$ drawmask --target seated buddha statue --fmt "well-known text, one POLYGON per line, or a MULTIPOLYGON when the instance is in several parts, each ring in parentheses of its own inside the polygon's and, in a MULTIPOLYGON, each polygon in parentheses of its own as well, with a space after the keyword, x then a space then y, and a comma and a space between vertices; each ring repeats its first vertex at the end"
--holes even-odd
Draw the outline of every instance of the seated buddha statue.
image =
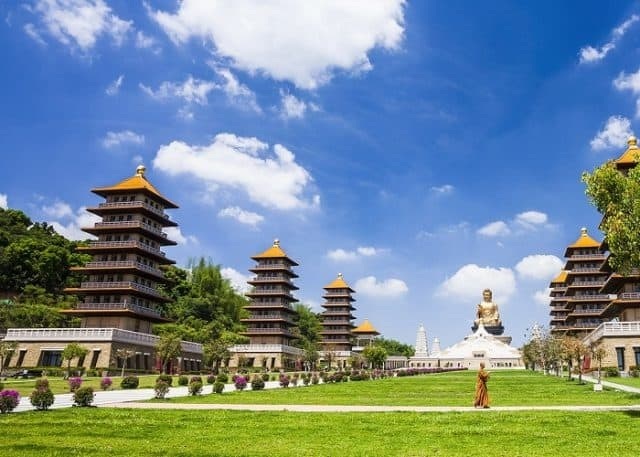
POLYGON ((482 294, 483 296, 483 301, 477 305, 477 309, 476 318, 474 322, 476 328, 480 324, 486 327, 497 327, 501 326, 501 322, 498 310, 498 306, 492 299, 492 291, 489 289, 485 289, 482 294))

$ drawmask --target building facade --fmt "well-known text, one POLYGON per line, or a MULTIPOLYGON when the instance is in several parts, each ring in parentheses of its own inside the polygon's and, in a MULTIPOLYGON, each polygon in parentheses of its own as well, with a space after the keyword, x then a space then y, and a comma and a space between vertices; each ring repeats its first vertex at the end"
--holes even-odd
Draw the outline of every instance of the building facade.
POLYGON ((345 366, 352 354, 352 331, 354 328, 353 321, 354 317, 352 313, 356 308, 352 305, 355 300, 351 295, 355 292, 346 282, 340 272, 337 278, 328 285, 324 287, 325 292, 323 296, 325 303, 322 305, 325 310, 321 313, 321 319, 322 329, 320 333, 321 337, 321 358, 326 360, 327 353, 331 353, 331 357, 337 363, 345 366))

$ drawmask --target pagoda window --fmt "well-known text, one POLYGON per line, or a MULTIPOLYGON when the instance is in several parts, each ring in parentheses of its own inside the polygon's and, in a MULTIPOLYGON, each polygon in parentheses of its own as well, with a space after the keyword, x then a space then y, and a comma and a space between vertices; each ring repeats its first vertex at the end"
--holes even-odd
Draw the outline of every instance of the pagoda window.
POLYGON ((110 216, 108 221, 111 222, 115 221, 115 216, 110 216))

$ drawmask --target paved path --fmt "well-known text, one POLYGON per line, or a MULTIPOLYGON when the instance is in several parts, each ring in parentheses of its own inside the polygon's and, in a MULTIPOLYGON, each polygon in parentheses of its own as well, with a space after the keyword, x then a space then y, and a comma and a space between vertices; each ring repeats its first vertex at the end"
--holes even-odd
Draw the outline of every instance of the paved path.
MULTIPOLYGON (((142 389, 96 391, 93 405, 120 408, 161 409, 240 410, 269 411, 324 412, 396 412, 403 411, 426 412, 514 411, 558 410, 565 411, 640 411, 640 405, 622 406, 525 406, 493 407, 487 410, 478 409, 471 407, 436 407, 402 406, 351 406, 329 405, 273 405, 231 404, 189 404, 167 403, 140 403, 146 400, 154 398, 154 390, 150 388, 142 389)), ((55 395, 55 401, 51 409, 65 408, 73 406, 73 397, 71 393, 55 395)), ((606 387, 631 393, 640 393, 640 389, 610 382, 604 380, 602 384, 606 387)), ((188 388, 184 386, 170 388, 166 398, 183 397, 188 395, 188 388)), ((27 396, 22 398, 15 412, 29 411, 34 409, 27 396)), ((279 388, 278 381, 270 381, 265 383, 265 389, 279 388)), ((212 385, 204 385, 202 394, 212 394, 212 385)), ((225 392, 235 391, 234 384, 225 384, 225 392)), ((585 381, 596 383, 597 379, 586 376, 582 376, 585 381)))

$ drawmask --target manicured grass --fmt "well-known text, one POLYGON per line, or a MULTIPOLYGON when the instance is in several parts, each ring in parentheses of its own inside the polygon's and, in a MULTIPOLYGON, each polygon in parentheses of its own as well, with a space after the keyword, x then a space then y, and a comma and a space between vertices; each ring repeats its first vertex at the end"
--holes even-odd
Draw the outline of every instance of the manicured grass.
POLYGON ((607 377, 602 379, 604 380, 602 381, 607 381, 613 383, 620 384, 633 387, 640 388, 640 376, 639 378, 629 377, 607 377))
MULTIPOLYGON (((282 389, 225 393, 221 395, 211 394, 194 397, 183 397, 166 400, 153 400, 186 403, 312 404, 335 405, 386 405, 409 406, 471 406, 473 400, 476 372, 455 372, 432 375, 330 384, 282 389)), ((594 392, 591 384, 579 385, 577 382, 527 371, 497 371, 492 373, 489 383, 489 392, 492 406, 542 405, 621 405, 640 404, 640 395, 612 391, 594 392)))
MULTIPOLYGON (((11 389, 16 390, 24 397, 28 397, 34 389, 35 383, 35 379, 19 380, 8 380, 4 382, 4 389, 11 389)), ((68 381, 58 377, 49 377, 50 387, 54 394, 69 393, 69 386, 68 381)), ((155 384, 157 375, 147 375, 143 376, 139 376, 139 388, 152 388, 155 384)), ((88 386, 93 387, 96 391, 101 390, 100 386, 100 382, 102 378, 98 377, 83 378, 83 386, 88 386)), ((120 389, 121 376, 111 377, 113 383, 111 389, 120 389)), ((173 384, 177 385, 177 377, 173 384)))
POLYGON ((129 455, 162 456, 346 456, 530 456, 599 455, 636 456, 640 450, 637 433, 640 416, 634 412, 511 412, 482 411, 467 413, 310 413, 223 411, 132 410, 112 410, 104 408, 76 408, 0 416, 0 428, 2 456, 76 456, 109 457, 129 455))

